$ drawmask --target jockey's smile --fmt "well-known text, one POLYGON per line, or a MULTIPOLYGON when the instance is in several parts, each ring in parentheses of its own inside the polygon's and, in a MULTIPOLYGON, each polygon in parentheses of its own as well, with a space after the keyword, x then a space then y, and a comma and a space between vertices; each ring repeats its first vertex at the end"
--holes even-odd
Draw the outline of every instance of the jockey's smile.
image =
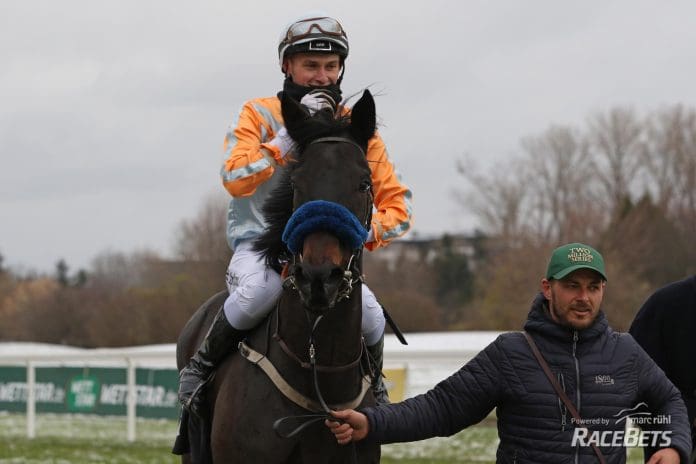
POLYGON ((287 75, 291 76, 294 83, 303 86, 315 86, 319 87, 336 84, 340 71, 340 60, 338 54, 308 53, 300 53, 289 56, 285 59, 284 66, 287 75))

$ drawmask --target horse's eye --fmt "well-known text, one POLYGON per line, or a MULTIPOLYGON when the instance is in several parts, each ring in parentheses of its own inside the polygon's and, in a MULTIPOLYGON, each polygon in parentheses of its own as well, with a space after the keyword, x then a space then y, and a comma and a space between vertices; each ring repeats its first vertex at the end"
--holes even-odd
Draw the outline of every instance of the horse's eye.
POLYGON ((361 182, 359 188, 361 192, 366 192, 372 189, 372 184, 370 180, 366 179, 361 182))

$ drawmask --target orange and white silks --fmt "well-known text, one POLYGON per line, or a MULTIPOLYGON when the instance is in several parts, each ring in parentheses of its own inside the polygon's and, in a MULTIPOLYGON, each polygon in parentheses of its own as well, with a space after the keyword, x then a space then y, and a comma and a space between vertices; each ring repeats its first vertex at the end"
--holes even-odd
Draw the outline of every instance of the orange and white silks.
MULTIPOLYGON (((226 134, 224 147, 226 158, 221 170, 223 184, 232 197, 228 213, 228 242, 233 249, 241 241, 256 238, 265 229, 261 207, 278 180, 286 165, 276 147, 268 144, 283 126, 280 103, 278 97, 267 97, 250 100, 244 104, 237 118, 226 134)), ((374 197, 374 207, 371 226, 373 239, 364 246, 371 251, 385 245, 395 238, 402 235, 410 228, 412 216, 411 192, 401 181, 387 153, 386 146, 377 132, 369 141, 366 154, 371 169, 374 197)))

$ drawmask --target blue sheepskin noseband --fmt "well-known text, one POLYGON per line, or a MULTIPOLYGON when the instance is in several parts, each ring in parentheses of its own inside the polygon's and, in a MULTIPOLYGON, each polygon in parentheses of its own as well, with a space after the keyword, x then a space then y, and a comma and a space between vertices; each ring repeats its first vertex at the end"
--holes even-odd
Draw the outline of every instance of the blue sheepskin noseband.
POLYGON ((368 232, 352 212, 340 204, 323 200, 309 201, 296 209, 286 225, 282 235, 282 239, 289 251, 295 254, 301 251, 304 240, 307 235, 318 230, 324 230, 332 233, 338 237, 341 242, 353 249, 358 249, 363 246, 368 236, 368 232))

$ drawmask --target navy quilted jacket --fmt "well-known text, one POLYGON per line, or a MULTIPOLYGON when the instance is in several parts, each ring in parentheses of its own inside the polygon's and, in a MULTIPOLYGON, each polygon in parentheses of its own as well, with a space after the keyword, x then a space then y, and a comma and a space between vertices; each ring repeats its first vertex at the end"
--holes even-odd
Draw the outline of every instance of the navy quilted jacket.
POLYGON ((624 436, 625 415, 636 414, 644 422, 643 429, 653 431, 642 440, 671 440, 670 446, 677 449, 685 463, 691 446, 686 410, 678 391, 630 335, 613 332, 602 312, 592 326, 579 332, 556 325, 547 315, 546 301, 540 293, 533 304, 524 328, 531 334, 555 375, 578 410, 589 431, 575 431, 575 421, 559 399, 530 349, 522 333, 504 333, 458 371, 426 393, 393 405, 364 409, 370 423, 370 439, 383 443, 413 441, 438 436, 449 436, 480 421, 496 407, 500 442, 497 452, 497 463, 596 463, 597 459, 588 442, 598 443, 608 463, 624 463, 626 449, 615 444, 634 438, 624 436), (642 402, 648 406, 633 409, 642 402))

